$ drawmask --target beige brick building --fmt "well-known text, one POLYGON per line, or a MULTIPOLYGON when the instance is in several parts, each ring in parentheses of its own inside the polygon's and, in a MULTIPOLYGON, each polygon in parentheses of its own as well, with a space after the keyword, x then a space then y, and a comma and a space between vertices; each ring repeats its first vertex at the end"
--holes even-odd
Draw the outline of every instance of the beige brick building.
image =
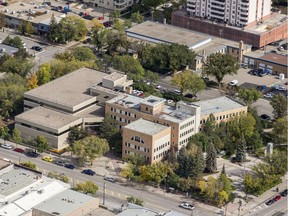
POLYGON ((141 118, 152 122, 166 126, 171 127, 171 145, 172 145, 179 149, 187 144, 192 136, 197 133, 199 129, 200 119, 200 107, 196 105, 190 105, 188 109, 182 109, 182 106, 178 105, 178 104, 174 107, 166 105, 166 100, 155 96, 150 96, 146 98, 142 98, 127 94, 123 94, 116 97, 112 99, 107 101, 105 107, 105 114, 116 120, 120 128, 120 129, 124 126, 141 118))
POLYGON ((144 157, 148 163, 152 163, 160 160, 170 151, 171 137, 171 127, 166 126, 140 118, 137 120, 123 127, 122 134, 123 139, 122 152, 122 158, 127 158, 129 155, 134 154, 140 155, 144 157))

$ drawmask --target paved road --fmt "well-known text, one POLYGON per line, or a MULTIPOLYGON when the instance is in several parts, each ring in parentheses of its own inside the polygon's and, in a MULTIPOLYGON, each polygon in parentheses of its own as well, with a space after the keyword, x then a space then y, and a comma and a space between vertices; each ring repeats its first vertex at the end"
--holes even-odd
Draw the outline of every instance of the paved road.
MULTIPOLYGON (((121 203, 126 203, 126 196, 132 196, 137 197, 143 200, 146 207, 163 212, 166 212, 170 210, 174 210, 183 213, 190 214, 190 212, 184 209, 178 207, 181 201, 178 196, 173 197, 165 195, 157 194, 135 187, 131 186, 120 185, 120 183, 115 183, 105 182, 106 186, 106 194, 107 204, 111 203, 114 208, 116 202, 120 209, 121 203)), ((103 203, 103 192, 102 194, 104 184, 103 177, 99 176, 89 176, 81 174, 81 170, 77 169, 73 170, 70 170, 60 166, 43 161, 40 157, 38 158, 30 158, 23 154, 0 148, 0 157, 9 159, 16 163, 20 161, 30 161, 36 164, 39 169, 46 174, 51 171, 59 173, 63 173, 67 176, 71 178, 73 183, 81 182, 91 180, 98 185, 100 190, 97 192, 97 196, 103 203)), ((216 214, 205 209, 196 206, 193 213, 194 216, 211 216, 216 214)))
POLYGON ((265 206, 267 205, 263 204, 259 206, 254 210, 250 211, 252 212, 244 215, 247 216, 287 216, 287 197, 282 197, 279 201, 275 203, 270 206, 265 206))

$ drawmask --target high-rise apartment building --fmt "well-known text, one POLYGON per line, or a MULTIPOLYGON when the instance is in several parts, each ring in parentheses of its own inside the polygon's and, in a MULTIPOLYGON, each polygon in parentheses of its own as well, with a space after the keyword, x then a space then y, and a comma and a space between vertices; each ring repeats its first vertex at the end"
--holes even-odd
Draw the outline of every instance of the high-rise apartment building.
POLYGON ((196 17, 200 17, 210 19, 221 21, 229 24, 241 27, 247 26, 249 23, 258 22, 262 22, 264 17, 270 14, 271 6, 271 0, 188 0, 187 5, 187 12, 191 15, 196 17))

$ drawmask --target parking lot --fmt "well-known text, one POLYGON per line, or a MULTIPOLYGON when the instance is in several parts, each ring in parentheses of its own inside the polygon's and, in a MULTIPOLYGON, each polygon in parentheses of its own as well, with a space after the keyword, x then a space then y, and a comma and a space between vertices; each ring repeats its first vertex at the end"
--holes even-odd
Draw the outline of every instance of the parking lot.
POLYGON ((279 85, 284 85, 284 83, 288 81, 287 77, 283 80, 279 80, 279 77, 274 75, 268 75, 261 77, 253 75, 252 75, 248 73, 251 69, 248 69, 240 68, 237 75, 228 75, 224 77, 223 81, 224 83, 228 83, 233 80, 238 80, 238 86, 247 87, 250 85, 253 86, 260 86, 264 85, 268 87, 271 87, 278 84, 279 85))

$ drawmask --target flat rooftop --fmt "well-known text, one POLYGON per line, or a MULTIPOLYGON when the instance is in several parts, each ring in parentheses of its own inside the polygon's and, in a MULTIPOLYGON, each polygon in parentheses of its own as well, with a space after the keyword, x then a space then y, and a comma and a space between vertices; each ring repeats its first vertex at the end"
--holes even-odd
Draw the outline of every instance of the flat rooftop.
POLYGON ((64 76, 63 76, 39 87, 29 91, 24 94, 24 98, 29 98, 33 100, 36 100, 53 103, 56 105, 60 105, 66 107, 72 108, 90 99, 95 98, 95 96, 89 95, 89 88, 102 82, 103 77, 107 76, 107 74, 99 71, 87 68, 81 68, 64 76))
POLYGON ((85 204, 97 198, 93 197, 68 189, 58 194, 34 207, 34 209, 36 209, 51 215, 68 215, 74 211, 78 209, 85 204))
POLYGON ((140 133, 141 133, 153 136, 168 128, 170 128, 169 127, 153 122, 145 120, 141 118, 137 120, 128 124, 129 125, 124 126, 124 128, 136 131, 140 133))
POLYGON ((191 103, 194 105, 197 105, 201 107, 201 117, 211 115, 209 114, 214 114, 231 110, 245 107, 245 106, 225 96, 221 97, 220 97, 203 101, 195 102, 191 103))
POLYGON ((266 53, 268 54, 264 54, 261 58, 260 56, 259 60, 267 61, 266 62, 274 63, 280 65, 288 67, 287 66, 288 57, 285 55, 283 55, 275 53, 266 53))
MULTIPOLYGON (((143 98, 132 95, 126 94, 122 94, 112 99, 107 101, 106 103, 115 104, 117 104, 125 107, 128 108, 136 110, 140 112, 140 104, 142 103, 146 103, 148 98, 153 98, 159 101, 165 101, 165 99, 154 96, 143 98)), ((161 118, 172 122, 179 123, 186 119, 191 118, 191 115, 185 113, 175 109, 175 107, 164 105, 164 110, 158 115, 160 119, 161 118)))
MULTIPOLYGON (((126 30, 128 36, 148 41, 155 43, 176 43, 187 46, 191 49, 193 49, 196 53, 201 55, 201 53, 204 49, 206 54, 216 52, 228 46, 230 47, 239 48, 239 42, 234 41, 222 38, 213 36, 206 34, 178 27, 171 25, 159 23, 148 21, 139 24, 134 26, 126 30)), ((244 44, 244 51, 252 46, 251 45, 244 44)))
POLYGON ((52 110, 47 108, 41 107, 36 107, 31 109, 16 116, 17 122, 19 122, 23 123, 28 122, 38 126, 40 128, 48 128, 46 127, 56 130, 58 130, 65 126, 78 120, 80 118, 75 116, 52 110))
POLYGON ((165 102, 166 100, 167 99, 156 97, 158 96, 149 95, 151 96, 149 96, 145 98, 144 99, 141 103, 142 104, 148 105, 151 106, 155 106, 165 102))
POLYGON ((0 159, 0 170, 10 165, 10 162, 8 162, 2 159, 0 159))
POLYGON ((107 80, 114 81, 115 81, 127 75, 123 74, 122 74, 115 72, 112 73, 104 77, 103 78, 107 80))
POLYGON ((14 169, 0 176, 0 200, 3 199, 8 196, 17 192, 17 191, 22 189, 36 182, 37 180, 37 175, 34 173, 30 171, 22 169, 14 169))
MULTIPOLYGON (((43 21, 50 20, 50 19, 53 13, 57 20, 61 20, 60 19, 65 17, 66 15, 62 13, 55 11, 50 12, 50 7, 46 5, 36 4, 38 3, 32 2, 28 3, 19 1, 13 4, 9 4, 9 5, 4 7, 0 7, 0 11, 6 15, 7 16, 17 19, 29 20, 30 22, 38 24, 38 23, 43 21)), ((9 25, 9 20, 8 23, 9 25)))
POLYGON ((134 26, 126 30, 126 34, 130 37, 134 37, 156 43, 176 43, 181 45, 185 45, 190 48, 198 44, 201 44, 211 40, 211 36, 188 30, 170 25, 164 24, 148 21, 139 24, 134 26))

